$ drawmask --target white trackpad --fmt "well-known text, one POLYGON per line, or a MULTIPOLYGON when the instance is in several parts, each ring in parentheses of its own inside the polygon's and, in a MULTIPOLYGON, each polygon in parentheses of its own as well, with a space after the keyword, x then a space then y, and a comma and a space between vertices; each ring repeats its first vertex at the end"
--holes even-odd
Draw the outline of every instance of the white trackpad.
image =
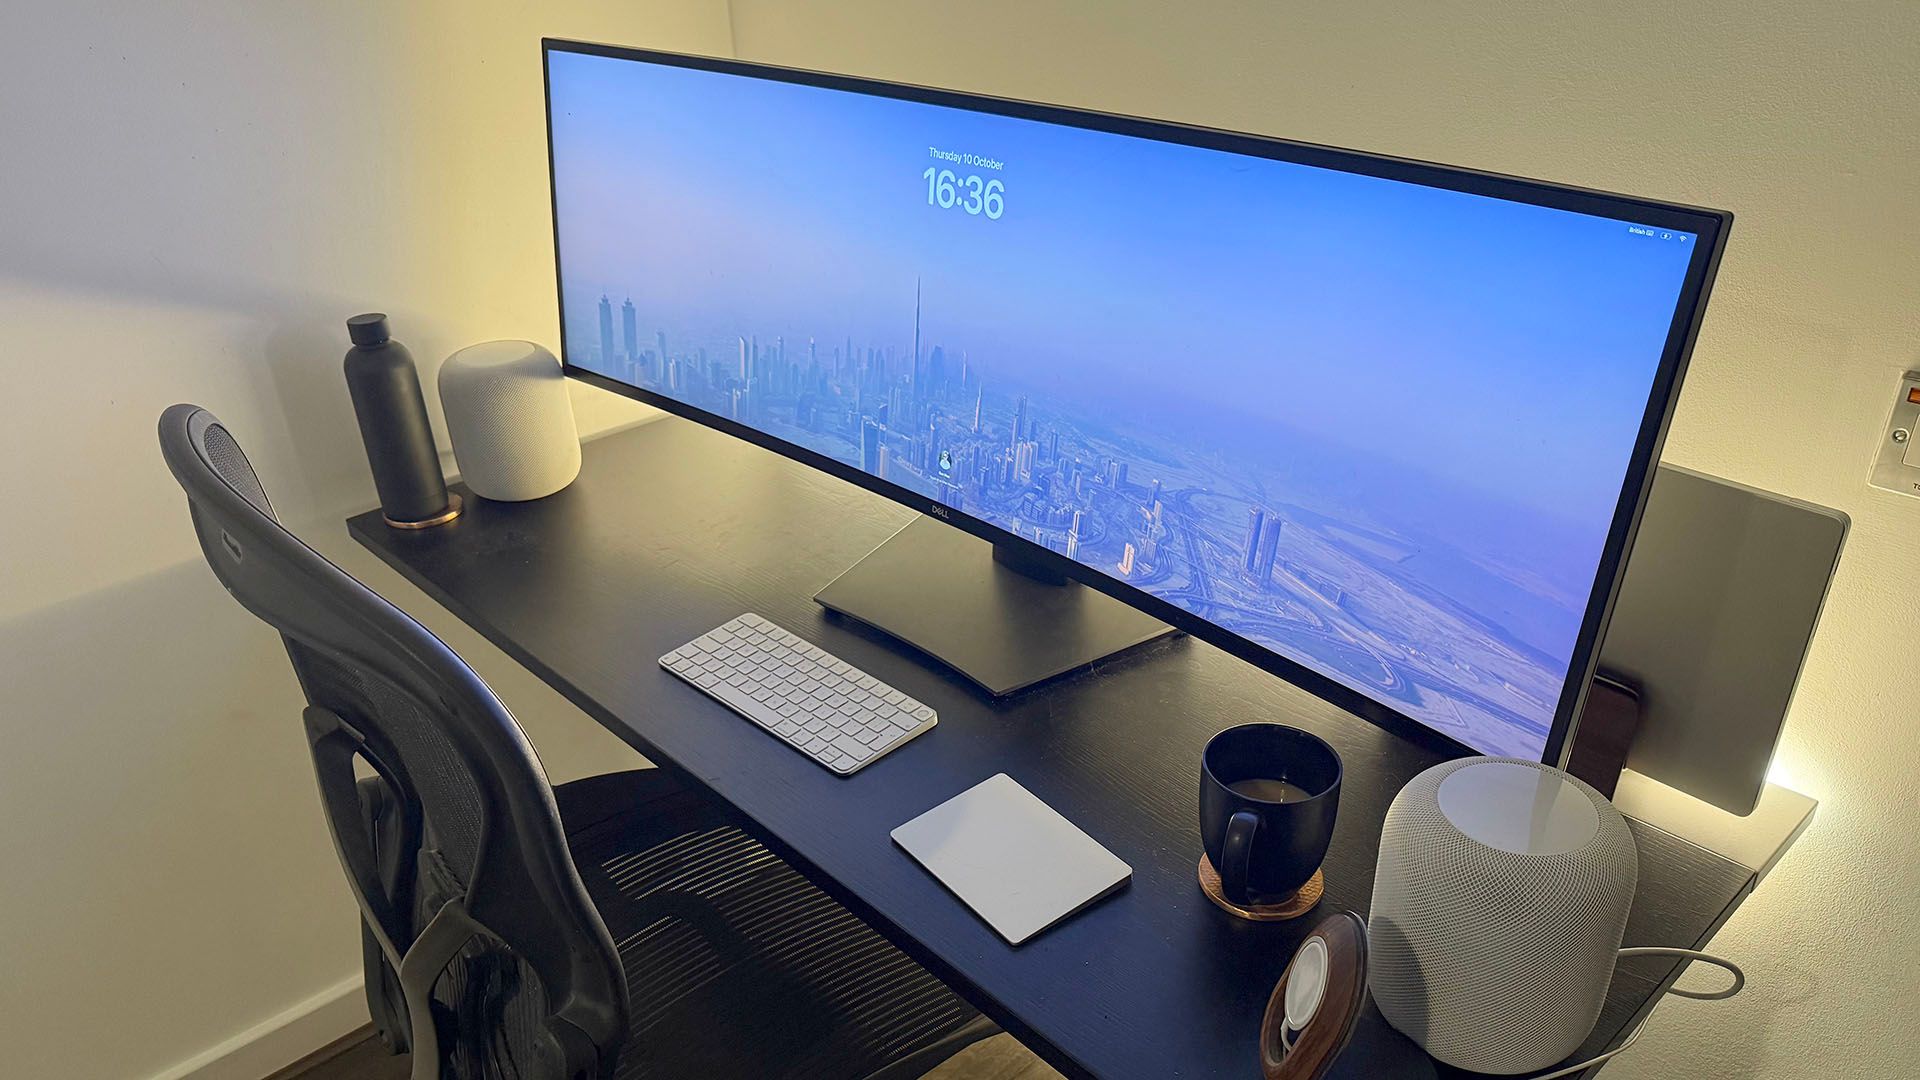
POLYGON ((1131 878, 1131 867, 1005 774, 997 774, 891 831, 892 838, 1012 944, 1018 944, 1110 893, 1131 878))

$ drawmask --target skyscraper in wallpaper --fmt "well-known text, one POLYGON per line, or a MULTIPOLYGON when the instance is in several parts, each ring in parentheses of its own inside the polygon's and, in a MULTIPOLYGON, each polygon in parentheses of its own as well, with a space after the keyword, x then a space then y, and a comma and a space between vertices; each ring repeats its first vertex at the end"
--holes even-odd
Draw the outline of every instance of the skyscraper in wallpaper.
POLYGON ((1386 164, 1344 171, 1216 145, 1182 128, 1137 138, 1106 117, 1059 123, 913 99, 916 92, 856 93, 786 73, 754 78, 717 61, 646 61, 562 51, 549 53, 550 127, 566 359, 698 418, 723 418, 830 461, 896 497, 1016 534, 1192 618, 1479 750, 1538 758, 1591 652, 1581 635, 1612 582, 1607 545, 1660 405, 1671 335, 1687 332, 1700 233, 1650 223, 1680 211, 1594 196, 1493 197, 1458 184, 1393 180, 1386 164), (655 334, 654 363, 624 370, 614 362, 609 295, 641 297, 633 342, 655 334))
POLYGON ((624 347, 624 359, 629 365, 638 363, 640 350, 637 323, 637 311, 630 297, 623 301, 621 310, 622 326, 622 339, 624 347))
POLYGON ((923 382, 921 372, 921 283, 916 277, 914 307, 911 363, 913 372, 909 387, 917 394, 924 395, 927 388, 923 382))
POLYGON ((609 373, 618 373, 620 369, 615 348, 612 308, 607 296, 601 295, 598 305, 599 344, 600 362, 609 373))

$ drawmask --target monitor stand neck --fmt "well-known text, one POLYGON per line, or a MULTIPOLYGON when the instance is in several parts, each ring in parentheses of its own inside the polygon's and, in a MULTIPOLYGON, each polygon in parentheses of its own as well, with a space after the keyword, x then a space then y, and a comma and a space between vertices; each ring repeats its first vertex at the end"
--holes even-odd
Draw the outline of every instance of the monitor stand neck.
POLYGON ((1084 667, 1110 655, 1173 632, 1171 626, 1069 578, 1019 548, 989 542, 923 515, 899 531, 814 596, 827 609, 879 629, 934 657, 998 697, 1084 667))
POLYGON ((993 562, 1004 568, 1042 585, 1064 587, 1077 584, 1064 573, 1023 549, 1000 542, 988 542, 991 548, 993 562))

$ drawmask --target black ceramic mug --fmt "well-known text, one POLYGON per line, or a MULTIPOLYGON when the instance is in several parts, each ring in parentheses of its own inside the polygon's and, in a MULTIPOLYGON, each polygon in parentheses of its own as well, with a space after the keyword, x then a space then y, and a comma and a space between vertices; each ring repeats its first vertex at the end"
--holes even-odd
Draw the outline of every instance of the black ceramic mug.
POLYGON ((1273 723, 1254 723, 1223 730, 1210 740, 1203 754, 1199 800, 1200 823, 1205 851, 1220 878, 1225 899, 1242 907, 1282 902, 1304 884, 1322 864, 1333 833, 1343 769, 1338 753, 1322 739, 1299 729, 1273 723))

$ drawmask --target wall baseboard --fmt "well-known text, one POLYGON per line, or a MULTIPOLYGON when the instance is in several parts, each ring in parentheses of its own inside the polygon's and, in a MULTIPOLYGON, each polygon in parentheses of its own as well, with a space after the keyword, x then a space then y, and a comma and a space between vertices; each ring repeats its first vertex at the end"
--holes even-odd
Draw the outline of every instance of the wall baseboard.
POLYGON ((362 990, 362 976, 355 975, 156 1075, 152 1080, 256 1080, 268 1076, 367 1025, 369 1018, 362 990))
POLYGON ((299 1080, 313 1069, 352 1051, 361 1044, 378 1038, 370 1021, 268 1075, 262 1080, 299 1080))

